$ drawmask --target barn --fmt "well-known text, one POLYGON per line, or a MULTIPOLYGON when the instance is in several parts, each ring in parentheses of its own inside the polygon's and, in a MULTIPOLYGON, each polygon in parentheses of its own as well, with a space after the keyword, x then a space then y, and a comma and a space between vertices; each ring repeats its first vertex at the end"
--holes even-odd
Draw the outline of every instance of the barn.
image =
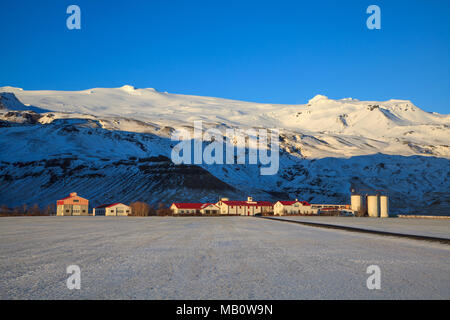
POLYGON ((76 192, 73 192, 68 195, 70 196, 57 200, 57 216, 89 216, 89 200, 78 196, 76 192))

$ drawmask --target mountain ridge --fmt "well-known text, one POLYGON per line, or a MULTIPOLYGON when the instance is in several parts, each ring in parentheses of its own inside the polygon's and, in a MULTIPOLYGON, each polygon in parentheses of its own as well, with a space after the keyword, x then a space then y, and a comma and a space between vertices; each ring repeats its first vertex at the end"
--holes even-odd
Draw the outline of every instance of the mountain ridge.
POLYGON ((101 88, 72 92, 48 91, 29 91, 8 87, 0 87, 0 150, 0 182, 4 187, 0 192, 0 204, 14 205, 38 203, 44 205, 76 189, 95 203, 108 200, 127 201, 144 200, 152 203, 178 201, 215 201, 220 196, 243 198, 250 195, 262 200, 297 198, 315 202, 349 202, 349 189, 354 188, 387 189, 391 194, 392 209, 397 213, 421 213, 425 210, 438 214, 449 213, 449 171, 450 119, 449 115, 431 114, 420 109, 407 100, 364 101, 348 98, 333 100, 322 95, 303 105, 262 104, 217 98, 181 95, 157 92, 153 89, 137 89, 131 86, 110 89, 101 88), (176 142, 170 140, 171 134, 177 127, 192 130, 194 120, 202 120, 204 129, 215 128, 223 131, 228 128, 280 128, 280 170, 276 176, 260 177, 258 165, 193 165, 180 170, 168 160, 147 164, 140 163, 138 159, 163 156, 169 159, 171 149, 176 142), (197 175, 205 182, 199 187, 192 183, 197 175))

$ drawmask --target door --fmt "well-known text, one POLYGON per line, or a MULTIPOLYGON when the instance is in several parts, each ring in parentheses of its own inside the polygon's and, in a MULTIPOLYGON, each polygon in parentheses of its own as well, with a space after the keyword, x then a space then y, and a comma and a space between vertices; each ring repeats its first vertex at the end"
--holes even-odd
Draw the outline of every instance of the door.
POLYGON ((73 205, 72 211, 72 215, 81 215, 81 206, 79 205, 73 205))

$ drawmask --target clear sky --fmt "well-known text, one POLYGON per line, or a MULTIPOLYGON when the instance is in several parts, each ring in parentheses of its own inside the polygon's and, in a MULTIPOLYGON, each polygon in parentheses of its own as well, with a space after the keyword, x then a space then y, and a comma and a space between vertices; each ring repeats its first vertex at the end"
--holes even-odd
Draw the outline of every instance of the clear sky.
POLYGON ((259 102, 295 104, 305 103, 317 93, 334 98, 352 97, 362 100, 408 99, 425 110, 450 114, 450 0, 388 0, 272 1, 220 0, 192 1, 164 0, 118 0, 114 1, 98 0, 0 0, 0 86, 10 85, 27 89, 79 90, 95 87, 117 87, 127 84, 140 88, 152 87, 161 91, 236 99, 259 102), (81 30, 68 30, 66 26, 67 6, 75 4, 81 8, 81 30), (371 3, 381 7, 381 30, 368 30, 366 9, 371 3))

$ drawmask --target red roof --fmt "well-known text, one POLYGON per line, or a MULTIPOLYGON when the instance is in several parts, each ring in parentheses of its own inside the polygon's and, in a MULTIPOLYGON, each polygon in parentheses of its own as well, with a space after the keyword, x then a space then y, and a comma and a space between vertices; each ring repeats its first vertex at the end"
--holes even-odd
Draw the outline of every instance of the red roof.
POLYGON ((106 208, 111 207, 122 203, 114 203, 112 204, 103 204, 99 206, 95 207, 95 209, 100 208, 106 208))
POLYGON ((299 201, 278 201, 283 205, 291 205, 299 201))
POLYGON ((254 201, 250 202, 244 201, 220 201, 223 203, 230 206, 272 206, 272 203, 267 201, 254 201))
POLYGON ((61 201, 76 197, 78 197, 83 199, 85 199, 81 197, 76 193, 71 193, 70 195, 61 199, 60 199, 56 201, 61 201))
POLYGON ((65 197, 61 199, 58 200, 60 201, 68 199, 75 197, 76 196, 68 196, 66 197, 65 197))
POLYGON ((171 204, 174 205, 179 209, 198 209, 200 210, 203 206, 205 204, 201 203, 175 203, 171 204))

